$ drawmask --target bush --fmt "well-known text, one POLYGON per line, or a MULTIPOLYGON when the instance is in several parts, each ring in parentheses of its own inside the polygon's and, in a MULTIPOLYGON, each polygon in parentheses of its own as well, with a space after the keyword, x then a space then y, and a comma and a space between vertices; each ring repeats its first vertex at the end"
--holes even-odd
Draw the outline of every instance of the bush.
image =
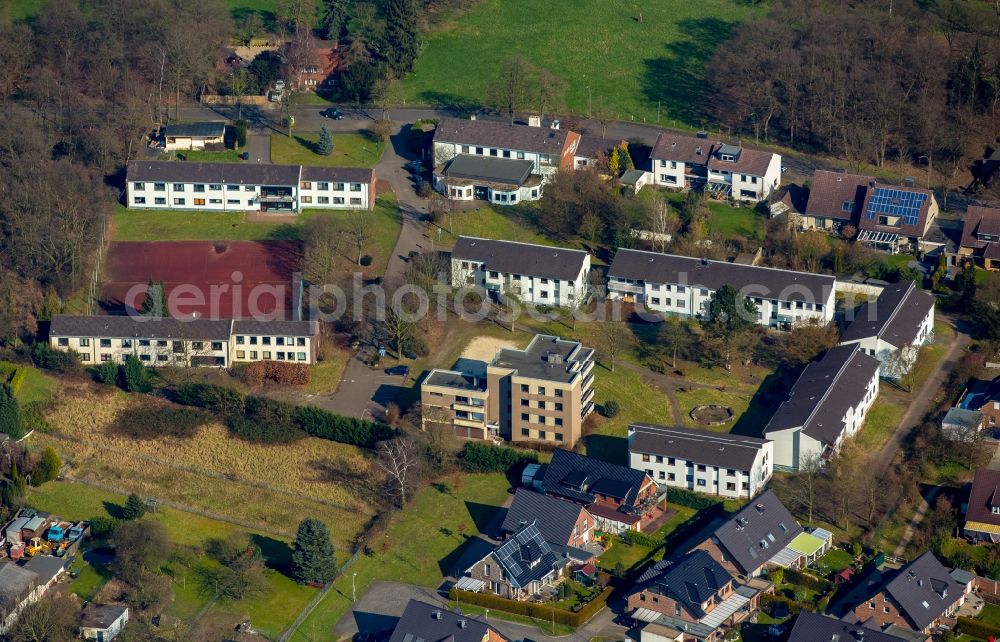
POLYGON ((58 477, 60 471, 62 466, 62 462, 55 450, 50 445, 44 450, 42 455, 34 469, 31 478, 31 482, 33 486, 39 486, 58 477))
POLYGON ((246 146, 247 140, 247 121, 243 120, 237 120, 234 126, 234 129, 236 146, 241 148, 246 146))
POLYGON ((537 456, 533 453, 526 453, 509 447, 497 446, 488 443, 467 441, 460 455, 462 466, 467 472, 506 472, 515 465, 524 462, 537 462, 537 456))
POLYGON ((604 417, 611 418, 615 417, 620 411, 620 407, 617 401, 613 400, 607 400, 601 407, 601 413, 604 417))
POLYGON ((91 536, 96 537, 106 537, 111 535, 117 528, 122 521, 109 516, 97 516, 90 519, 91 536))
POLYGON ((232 416, 227 421, 227 425, 232 435, 250 442, 265 444, 270 443, 288 443, 298 440, 304 435, 296 429, 285 426, 259 422, 251 418, 242 416, 232 416))
POLYGON ((679 488, 668 488, 666 497, 668 502, 700 510, 708 508, 718 503, 718 499, 699 494, 679 488))
POLYGON ((243 373, 245 384, 252 386, 260 386, 266 381, 284 385, 307 385, 311 379, 311 371, 308 365, 301 363, 274 361, 258 361, 248 364, 243 373))
POLYGON ((122 510, 122 517, 126 520, 132 520, 139 519, 145 515, 146 511, 146 506, 144 501, 136 494, 130 494, 127 498, 126 502, 122 510))
POLYGON ((365 255, 360 258, 359 264, 364 267, 367 267, 371 265, 373 261, 372 257, 369 255, 365 255))
POLYGON ((129 354, 126 358, 123 366, 121 370, 122 386, 126 391, 131 392, 145 393, 151 390, 149 379, 148 371, 135 354, 129 354))
POLYGON ((0 433, 5 433, 11 440, 18 440, 24 436, 24 421, 19 404, 9 384, 7 383, 0 383, 0 433))
POLYGON ((295 416, 295 422, 299 429, 311 436, 370 449, 375 447, 378 442, 387 440, 396 436, 397 431, 388 425, 335 414, 313 406, 301 406, 296 409, 295 416))
POLYGON ((430 183, 426 181, 419 182, 416 192, 418 196, 422 198, 428 198, 432 195, 433 189, 430 183))
POLYGON ((9 382, 11 388, 15 395, 20 392, 21 388, 22 388, 27 376, 27 369, 20 367, 15 369, 14 373, 9 382))
POLYGON ((33 347, 31 353, 31 357, 34 364, 43 369, 56 372, 67 373, 78 369, 80 365, 79 356, 76 352, 70 351, 65 352, 51 348, 48 343, 38 342, 33 347))
POLYGON ((430 352, 426 342, 422 337, 416 336, 406 336, 402 342, 401 349, 404 354, 411 354, 420 357, 428 356, 430 352))
POLYGON ((543 604, 510 600, 491 594, 462 591, 452 588, 449 592, 449 599, 514 614, 526 616, 546 622, 555 622, 567 626, 577 628, 588 622, 597 612, 604 608, 613 590, 612 586, 608 587, 599 595, 575 612, 569 611, 543 604))
POLYGON ((959 617, 956 632, 960 634, 964 634, 974 638, 987 639, 991 637, 1000 637, 1000 627, 995 626, 986 622, 965 617, 959 617))
POLYGON ((628 530, 623 533, 622 538, 625 542, 631 545, 637 545, 649 548, 654 548, 660 545, 663 541, 658 538, 648 534, 642 533, 638 531, 628 530))
POLYGON ((244 411, 245 401, 245 396, 237 390, 223 386, 199 383, 189 383, 181 386, 174 391, 174 399, 179 403, 186 405, 204 408, 226 414, 239 414, 244 411))
POLYGON ((118 381, 119 369, 116 363, 111 361, 107 361, 99 364, 95 370, 95 376, 98 382, 107 385, 117 385, 118 381))

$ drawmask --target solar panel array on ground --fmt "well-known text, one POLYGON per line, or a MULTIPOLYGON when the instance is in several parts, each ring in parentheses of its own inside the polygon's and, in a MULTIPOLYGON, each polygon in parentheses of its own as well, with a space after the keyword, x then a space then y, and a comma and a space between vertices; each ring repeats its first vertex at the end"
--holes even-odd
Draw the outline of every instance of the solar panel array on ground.
POLYGON ((872 220, 878 215, 899 216, 903 218, 906 225, 916 225, 919 219, 920 212, 927 195, 923 193, 882 187, 877 187, 869 200, 866 213, 867 219, 872 220))

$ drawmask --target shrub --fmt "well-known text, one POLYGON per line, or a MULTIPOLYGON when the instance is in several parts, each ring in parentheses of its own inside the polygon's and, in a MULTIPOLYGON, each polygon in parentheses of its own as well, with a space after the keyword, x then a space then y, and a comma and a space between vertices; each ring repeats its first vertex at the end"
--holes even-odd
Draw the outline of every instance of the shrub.
POLYGON ((143 408, 133 408, 127 413, 123 413, 116 421, 113 427, 116 433, 136 439, 154 439, 166 436, 177 438, 193 438, 207 421, 207 413, 190 408, 164 407, 143 408))
POLYGON ((90 523, 91 535, 95 537, 106 537, 111 535, 117 528, 121 522, 119 520, 109 516, 97 516, 90 519, 90 523))
POLYGON ((359 264, 364 267, 367 267, 371 265, 373 261, 372 257, 369 255, 365 255, 360 258, 359 264))
POLYGON ((543 604, 510 600, 494 595, 462 591, 452 588, 449 593, 449 599, 514 614, 527 616, 541 621, 548 622, 554 621, 560 624, 576 628, 581 626, 587 622, 599 611, 604 608, 614 588, 609 587, 577 611, 573 612, 543 604))
POLYGON ((65 373, 74 371, 80 367, 79 355, 75 352, 71 351, 64 352, 64 351, 52 349, 47 343, 39 342, 33 346, 31 353, 32 360, 35 365, 46 370, 65 373))
POLYGON ((667 500, 668 502, 700 510, 708 508, 718 503, 718 499, 699 494, 679 488, 667 488, 667 500))
POLYGON ((605 402, 601 407, 601 414, 608 418, 613 418, 619 413, 620 409, 618 402, 612 399, 605 402))
POLYGON ((497 446, 487 443, 470 441, 465 443, 460 457, 463 468, 469 472, 505 472, 517 464, 524 462, 537 462, 537 456, 533 453, 526 453, 509 447, 497 446))
POLYGON ((24 436, 24 423, 23 418, 19 404, 9 384, 3 382, 0 386, 0 433, 5 433, 11 440, 18 440, 24 436))
POLYGON ((313 406, 301 406, 296 408, 295 415, 295 420, 297 427, 308 435, 320 438, 370 449, 375 447, 378 442, 393 438, 398 432, 386 424, 367 421, 360 419, 338 415, 313 406))
POLYGON ((244 440, 257 443, 289 443, 302 438, 302 433, 296 429, 281 425, 263 423, 248 417, 240 416, 233 416, 228 419, 227 426, 233 435, 244 440))
POLYGON ((31 478, 31 482, 33 486, 39 486, 58 477, 60 471, 63 463, 52 446, 46 447, 33 472, 31 478))
POLYGON ((237 390, 223 386, 200 383, 189 383, 181 386, 174 391, 174 399, 179 403, 186 405, 204 408, 226 414, 239 414, 243 412, 245 403, 245 396, 237 390))
POLYGON ((116 386, 118 382, 119 369, 117 363, 110 361, 99 363, 95 371, 96 378, 101 384, 116 386))
POLYGON ((416 336, 408 336, 404 338, 401 347, 402 351, 406 354, 416 355, 418 357, 423 357, 428 356, 430 352, 426 342, 422 337, 416 336))
POLYGON ((660 539, 651 535, 637 531, 629 530, 622 535, 622 539, 627 543, 631 545, 637 545, 652 548, 659 546, 662 542, 660 539))
POLYGON ((122 510, 122 517, 126 520, 132 520, 139 519, 145 515, 146 511, 146 506, 144 501, 136 494, 130 494, 127 498, 126 502, 122 510))
POLYGON ((235 140, 237 147, 245 147, 247 142, 247 121, 243 120, 237 120, 234 127, 235 140))
POLYGON ((27 376, 27 369, 23 368, 16 368, 9 382, 11 388, 15 395, 20 392, 21 388, 22 388, 27 376))
POLYGON ((1000 628, 984 621, 977 620, 964 616, 958 618, 958 623, 955 629, 956 633, 967 635, 974 638, 986 639, 1000 637, 1000 628))
POLYGON ((430 183, 426 181, 420 181, 416 191, 418 196, 422 198, 428 198, 432 195, 433 189, 430 183))
POLYGON ((273 361, 258 361, 248 364, 243 373, 245 384, 252 386, 258 386, 268 381, 283 385, 307 385, 311 378, 311 370, 306 364, 289 362, 273 361))
POLYGON ((121 370, 122 386, 127 392, 137 392, 142 393, 149 392, 151 388, 149 381, 148 371, 136 355, 130 353, 126 358, 123 366, 121 370))

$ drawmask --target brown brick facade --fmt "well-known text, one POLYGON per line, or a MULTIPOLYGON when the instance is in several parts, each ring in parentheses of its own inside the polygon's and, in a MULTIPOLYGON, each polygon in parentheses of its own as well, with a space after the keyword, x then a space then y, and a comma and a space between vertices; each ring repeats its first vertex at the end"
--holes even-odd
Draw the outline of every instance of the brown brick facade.
POLYGON ((873 619, 881 629, 889 625, 895 625, 914 631, 914 625, 900 612, 899 605, 888 595, 884 592, 880 592, 857 606, 853 611, 860 622, 866 622, 873 619))
POLYGON ((691 550, 704 550, 716 561, 731 574, 735 576, 742 576, 741 572, 724 552, 722 548, 709 537, 691 550))

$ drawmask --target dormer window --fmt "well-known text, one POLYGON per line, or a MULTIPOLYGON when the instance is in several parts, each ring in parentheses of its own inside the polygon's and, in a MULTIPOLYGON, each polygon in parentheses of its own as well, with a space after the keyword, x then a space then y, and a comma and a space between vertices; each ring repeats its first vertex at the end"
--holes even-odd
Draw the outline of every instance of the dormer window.
POLYGON ((843 201, 842 206, 842 212, 853 212, 854 208, 854 202, 850 201, 843 201))
POLYGON ((1000 515, 1000 506, 992 506, 991 509, 992 514, 999 515, 1000 515))
POLYGON ((731 162, 735 162, 735 158, 733 155, 727 154, 720 154, 720 159, 723 161, 731 162))
POLYGON ((995 234, 991 234, 979 233, 977 236, 979 241, 990 242, 996 242, 1000 240, 1000 236, 995 234))

